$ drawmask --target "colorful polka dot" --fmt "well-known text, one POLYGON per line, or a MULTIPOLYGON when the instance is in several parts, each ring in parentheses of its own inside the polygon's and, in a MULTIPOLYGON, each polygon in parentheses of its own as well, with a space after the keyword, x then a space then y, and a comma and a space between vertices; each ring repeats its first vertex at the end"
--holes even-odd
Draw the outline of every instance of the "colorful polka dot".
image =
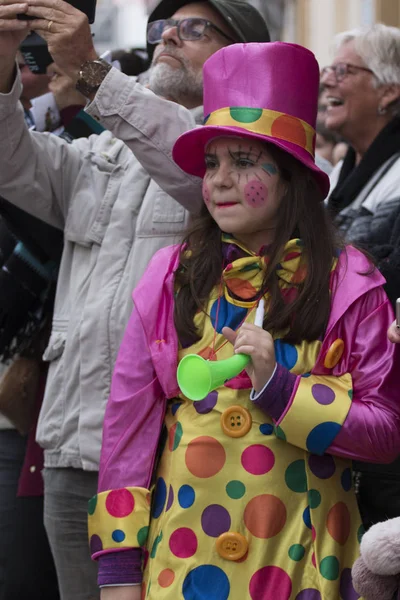
POLYGON ((228 110, 230 110, 230 115, 232 119, 240 123, 253 123, 259 120, 263 113, 263 109, 258 108, 244 107, 232 107, 228 110))
POLYGON ((307 137, 305 129, 300 119, 287 114, 283 114, 275 119, 271 126, 271 136, 286 140, 303 148, 307 148, 307 137))
POLYGON ((335 473, 336 467, 333 457, 330 455, 319 456, 317 455, 313 455, 309 457, 309 467, 312 473, 317 477, 321 479, 327 479, 331 477, 335 473))
POLYGON ((173 570, 167 568, 160 572, 159 576, 158 577, 158 583, 162 588, 166 588, 170 586, 173 582, 175 578, 175 574, 173 570))
POLYGON ((277 438, 282 440, 285 441, 286 441, 286 436, 284 432, 280 426, 275 426, 274 429, 275 434, 277 438))
POLYGON ((107 512, 112 516, 117 518, 121 518, 125 517, 129 515, 133 512, 134 508, 134 498, 131 492, 128 489, 124 488, 111 491, 108 493, 105 504, 107 512))
POLYGON ((103 550, 103 545, 101 539, 98 535, 95 534, 91 536, 90 541, 90 548, 91 554, 94 554, 103 550))
POLYGON ((365 532, 365 528, 364 525, 360 525, 360 526, 357 531, 357 538, 359 543, 361 543, 362 538, 365 532))
POLYGON ((226 486, 226 492, 229 497, 233 499, 239 499, 243 497, 246 491, 246 489, 245 485, 241 482, 236 480, 231 480, 226 486))
POLYGON ((200 478, 208 478, 217 474, 224 466, 226 459, 225 449, 220 442, 213 438, 208 436, 201 436, 194 439, 188 444, 185 455, 185 459, 186 465, 191 474, 200 478))
POLYGON ((350 468, 346 468, 343 472, 341 476, 341 484, 345 492, 352 490, 352 471, 350 468))
POLYGON ((298 359, 298 352, 295 346, 286 342, 284 342, 279 339, 274 341, 275 354, 277 362, 290 371, 296 364, 298 359))
POLYGON ((180 407, 182 404, 182 402, 174 402, 171 406, 171 412, 174 417, 177 411, 180 407))
POLYGON ((178 500, 179 504, 182 508, 186 509, 192 506, 195 500, 195 492, 193 488, 189 485, 182 485, 178 492, 178 500))
POLYGON ((208 535, 212 537, 217 537, 230 529, 231 521, 230 515, 226 508, 218 504, 214 504, 208 506, 203 512, 201 518, 201 523, 203 531, 208 535))
POLYGON ((125 540, 125 533, 121 530, 114 530, 112 533, 112 538, 114 542, 120 543, 125 540))
POLYGON ((344 568, 341 574, 340 581, 340 594, 341 600, 358 600, 359 595, 354 589, 352 582, 351 569, 349 568, 344 568))
POLYGON ((273 537, 280 533, 284 527, 286 522, 286 508, 283 502, 276 496, 268 494, 262 494, 251 499, 246 506, 244 513, 244 521, 245 525, 252 535, 261 539, 268 539, 273 537))
POLYGON ((334 581, 338 578, 339 574, 340 567, 338 559, 334 556, 328 556, 323 559, 320 563, 320 572, 322 576, 326 579, 330 581, 334 581))
POLYGON ((305 549, 303 545, 299 544, 293 544, 289 549, 289 553, 288 551, 289 556, 292 560, 297 562, 302 560, 304 557, 305 553, 305 549))
POLYGON ((155 558, 158 547, 158 546, 161 542, 163 538, 163 534, 161 531, 160 534, 155 537, 150 554, 150 558, 155 558))
POLYGON ((180 422, 179 421, 173 425, 169 431, 168 437, 169 443, 169 451, 173 451, 177 449, 181 440, 183 433, 182 426, 180 422))
POLYGON ((290 490, 295 492, 300 493, 307 491, 307 480, 305 468, 305 460, 297 460, 290 464, 287 468, 285 472, 285 480, 286 484, 290 490))
POLYGON ((349 389, 351 390, 348 390, 348 395, 351 401, 353 398, 353 389, 349 389))
POLYGON ((212 305, 210 312, 210 316, 213 328, 216 329, 217 333, 221 333, 223 327, 228 326, 235 330, 239 327, 245 318, 248 312, 247 308, 237 306, 228 302, 223 295, 218 302, 218 298, 212 305), (219 302, 218 322, 216 325, 216 318, 218 306, 219 302))
POLYGON ((88 513, 89 515, 93 515, 96 509, 98 496, 97 495, 97 494, 91 498, 88 502, 88 513))
POLYGON ((328 387, 327 385, 321 384, 314 384, 311 389, 312 395, 315 400, 322 405, 328 405, 333 403, 335 399, 335 393, 332 388, 328 387))
POLYGON ((218 391, 213 391, 207 395, 203 400, 193 402, 193 406, 197 413, 202 414, 206 414, 212 411, 215 406, 217 402, 218 396, 218 391))
POLYGON ((176 557, 181 558, 187 558, 192 556, 196 553, 198 544, 196 535, 193 530, 183 527, 176 530, 171 534, 169 541, 169 546, 171 551, 176 557))
POLYGON ((227 576, 222 569, 213 565, 201 565, 191 570, 186 576, 183 583, 182 590, 184 600, 227 600, 230 592, 230 584, 227 576))
POLYGON ((174 494, 173 490, 172 485, 170 485, 168 494, 168 498, 166 507, 166 511, 168 511, 171 507, 173 503, 174 499, 174 494))
MULTIPOLYGON (((251 282, 245 279, 232 277, 225 280, 226 285, 230 292, 236 296, 244 300, 250 300, 256 296, 258 290, 253 286, 251 282)), ((235 308, 240 308, 235 305, 234 304, 235 308)))
POLYGON ((295 600, 322 600, 320 592, 317 590, 312 588, 308 588, 304 590, 303 590, 296 596, 295 600))
POLYGON ((138 531, 137 538, 138 543, 139 547, 143 547, 145 544, 147 540, 149 529, 149 527, 148 526, 144 526, 138 531))
POLYGON ((273 425, 266 423, 262 424, 261 424, 259 428, 260 432, 264 435, 272 435, 273 431, 274 433, 274 429, 273 425))
POLYGON ((315 489, 312 489, 308 491, 308 502, 311 509, 315 509, 316 508, 320 505, 321 501, 321 495, 319 491, 315 489))
POLYGON ((279 600, 289 600, 292 590, 292 583, 288 574, 281 568, 274 566, 266 566, 255 572, 250 581, 249 588, 250 596, 252 600, 275 600, 279 597, 279 600))
POLYGON ((327 516, 326 525, 328 532, 335 541, 341 545, 344 545, 349 537, 351 525, 351 518, 349 510, 344 502, 338 502, 330 509, 327 516))
POLYGON ((310 508, 308 505, 304 510, 303 513, 303 521, 307 528, 311 529, 312 527, 311 519, 310 508))
POLYGON ((309 434, 306 441, 306 446, 309 452, 317 454, 323 454, 333 441, 341 429, 341 425, 334 422, 324 422, 313 428, 309 434))
POLYGON ((246 448, 241 455, 241 462, 244 469, 249 473, 255 475, 260 475, 268 473, 273 467, 275 462, 275 458, 273 452, 265 446, 260 444, 256 444, 246 448))
POLYGON ((157 481, 155 490, 154 494, 154 502, 152 512, 152 518, 158 518, 161 514, 164 508, 165 503, 167 498, 167 489, 166 484, 163 478, 159 477, 157 481))

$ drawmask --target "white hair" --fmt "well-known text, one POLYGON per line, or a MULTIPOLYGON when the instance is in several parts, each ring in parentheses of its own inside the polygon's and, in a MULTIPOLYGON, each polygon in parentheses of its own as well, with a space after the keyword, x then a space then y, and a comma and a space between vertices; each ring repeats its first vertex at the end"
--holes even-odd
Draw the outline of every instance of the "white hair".
POLYGON ((379 23, 367 28, 361 28, 343 32, 335 36, 334 41, 334 49, 337 51, 340 47, 349 42, 353 41, 355 50, 365 64, 374 74, 376 81, 376 87, 389 84, 400 84, 400 28, 388 26, 379 23))

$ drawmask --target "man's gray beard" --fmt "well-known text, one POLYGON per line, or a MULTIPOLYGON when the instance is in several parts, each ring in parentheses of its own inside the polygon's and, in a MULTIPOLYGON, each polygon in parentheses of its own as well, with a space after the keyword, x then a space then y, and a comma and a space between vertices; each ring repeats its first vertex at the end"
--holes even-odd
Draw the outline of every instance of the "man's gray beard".
POLYGON ((174 68, 167 64, 163 63, 159 63, 151 67, 149 74, 149 85, 151 90, 156 94, 181 104, 185 104, 190 103, 194 105, 201 105, 203 94, 202 73, 197 73, 183 65, 179 68, 174 68))

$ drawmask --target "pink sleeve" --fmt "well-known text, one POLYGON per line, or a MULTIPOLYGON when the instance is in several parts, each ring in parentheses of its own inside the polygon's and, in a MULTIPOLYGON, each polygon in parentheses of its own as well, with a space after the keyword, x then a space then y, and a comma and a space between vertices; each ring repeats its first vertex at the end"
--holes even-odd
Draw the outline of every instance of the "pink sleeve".
POLYGON ((387 338, 387 330, 393 319, 392 309, 381 287, 368 294, 366 301, 361 299, 353 304, 345 315, 346 323, 357 323, 354 327, 349 328, 350 332, 345 342, 351 349, 346 371, 351 374, 353 383, 353 394, 352 403, 346 419, 334 441, 327 451, 332 454, 368 462, 387 463, 393 462, 400 453, 400 346, 390 343, 387 338))
POLYGON ((105 414, 98 491, 102 491, 126 487, 134 487, 149 488, 165 413, 166 399, 156 376, 139 313, 134 309, 130 318, 119 352, 113 375, 110 395, 105 414))

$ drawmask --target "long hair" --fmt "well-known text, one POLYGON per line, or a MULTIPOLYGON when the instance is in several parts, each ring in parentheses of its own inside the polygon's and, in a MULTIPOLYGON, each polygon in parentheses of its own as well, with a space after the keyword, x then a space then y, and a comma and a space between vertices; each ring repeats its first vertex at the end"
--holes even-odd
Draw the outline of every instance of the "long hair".
MULTIPOLYGON (((268 150, 276 161, 285 189, 279 209, 274 239, 268 250, 269 260, 259 296, 268 291, 271 297, 263 327, 270 332, 285 332, 284 340, 291 343, 299 343, 303 340, 311 341, 319 338, 325 330, 330 310, 330 298, 329 283, 333 258, 343 245, 338 239, 323 202, 322 194, 308 169, 290 155, 269 144, 268 150), (298 285, 298 292, 294 300, 289 303, 282 295, 276 270, 280 262, 285 244, 294 237, 299 237, 303 243, 302 263, 307 267, 304 281, 298 285)), ((180 250, 180 263, 175 279, 177 291, 174 316, 175 326, 180 340, 198 340, 199 336, 194 323, 194 316, 198 310, 205 311, 210 293, 220 281, 224 266, 222 252, 221 231, 204 206, 201 214, 185 237, 180 250)))

